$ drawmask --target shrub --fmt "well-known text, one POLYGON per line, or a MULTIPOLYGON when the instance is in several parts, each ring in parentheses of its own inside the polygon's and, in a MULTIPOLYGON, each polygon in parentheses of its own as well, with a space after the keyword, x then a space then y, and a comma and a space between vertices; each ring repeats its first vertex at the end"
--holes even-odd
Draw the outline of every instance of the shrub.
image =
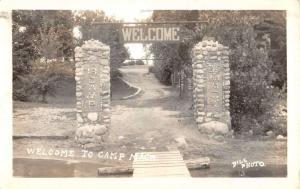
POLYGON ((13 100, 30 101, 41 101, 45 103, 47 102, 47 95, 54 96, 56 91, 58 81, 60 81, 71 77, 74 78, 74 67, 72 62, 53 62, 49 63, 41 61, 36 61, 31 64, 32 65, 32 69, 31 73, 27 74, 20 74, 16 75, 16 79, 13 82, 14 86, 13 87, 13 100))
POLYGON ((148 72, 150 73, 154 73, 154 66, 152 65, 148 67, 148 72))
POLYGON ((139 65, 144 65, 144 62, 142 60, 138 60, 134 62, 136 63, 134 64, 139 65))
POLYGON ((48 95, 53 96, 55 95, 56 83, 57 81, 61 79, 61 76, 57 75, 42 75, 38 74, 34 75, 30 74, 28 75, 19 77, 14 87, 14 95, 13 93, 14 100, 29 101, 40 101, 46 103, 47 101, 47 97, 48 95))

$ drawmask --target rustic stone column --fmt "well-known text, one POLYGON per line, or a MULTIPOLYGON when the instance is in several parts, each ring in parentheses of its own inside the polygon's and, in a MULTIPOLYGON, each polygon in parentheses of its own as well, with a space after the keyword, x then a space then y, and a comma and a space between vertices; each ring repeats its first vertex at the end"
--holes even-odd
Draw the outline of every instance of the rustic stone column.
POLYGON ((212 40, 205 40, 195 45, 195 46, 192 52, 193 82, 193 92, 194 114, 199 130, 210 133, 217 133, 226 134, 229 130, 231 123, 229 107, 230 87, 230 83, 229 52, 228 48, 212 40))
POLYGON ((80 47, 75 48, 76 71, 75 78, 76 82, 77 114, 77 127, 75 137, 76 141, 84 148, 93 149, 102 149, 104 140, 107 138, 110 124, 110 68, 109 63, 110 47, 96 40, 87 41, 80 47))

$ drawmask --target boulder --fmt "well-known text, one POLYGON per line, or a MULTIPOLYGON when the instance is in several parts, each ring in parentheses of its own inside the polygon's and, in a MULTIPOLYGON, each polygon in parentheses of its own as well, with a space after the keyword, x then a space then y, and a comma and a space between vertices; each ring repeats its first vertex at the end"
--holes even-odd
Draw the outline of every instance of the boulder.
POLYGON ((187 143, 184 137, 177 137, 179 138, 175 138, 176 143, 177 141, 177 146, 183 148, 187 147, 187 143))
POLYGON ((92 113, 88 113, 87 118, 88 116, 88 119, 92 121, 96 121, 98 118, 98 113, 94 112, 90 112, 92 113))
POLYGON ((269 131, 265 133, 267 134, 265 135, 269 136, 273 136, 274 135, 273 131, 269 131))
POLYGON ((278 140, 286 140, 287 138, 281 135, 279 135, 275 138, 278 140))
POLYGON ((210 121, 199 125, 198 128, 201 131, 199 132, 203 132, 209 134, 220 134, 224 135, 228 133, 229 132, 228 125, 225 123, 224 123, 217 121, 210 121))
POLYGON ((224 141, 224 137, 221 135, 215 135, 213 138, 218 141, 220 142, 224 141))
POLYGON ((95 127, 94 128, 95 131, 94 131, 96 135, 102 135, 106 133, 107 129, 104 125, 100 125, 95 127))

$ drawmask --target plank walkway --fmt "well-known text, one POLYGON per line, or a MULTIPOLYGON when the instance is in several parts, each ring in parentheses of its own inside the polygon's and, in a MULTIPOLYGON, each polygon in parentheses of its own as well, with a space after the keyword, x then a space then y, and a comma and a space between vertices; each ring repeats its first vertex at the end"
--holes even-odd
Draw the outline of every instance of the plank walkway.
POLYGON ((135 154, 135 158, 133 162, 133 177, 173 177, 171 176, 180 177, 190 177, 190 174, 187 168, 182 156, 178 150, 174 151, 158 152, 139 152, 135 154))

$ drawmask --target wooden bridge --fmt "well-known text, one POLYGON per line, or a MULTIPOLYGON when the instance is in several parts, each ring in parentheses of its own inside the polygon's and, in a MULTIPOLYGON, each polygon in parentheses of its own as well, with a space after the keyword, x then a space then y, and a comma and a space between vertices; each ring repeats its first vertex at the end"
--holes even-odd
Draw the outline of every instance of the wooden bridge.
POLYGON ((177 150, 170 150, 172 151, 156 152, 141 152, 135 153, 135 157, 132 165, 126 166, 108 167, 98 168, 98 176, 121 175, 133 175, 133 177, 190 177, 189 170, 196 169, 204 169, 210 167, 210 159, 207 157, 201 157, 196 159, 188 160, 183 160, 181 153, 177 150))
POLYGON ((142 152, 134 154, 138 157, 134 159, 133 164, 133 177, 158 177, 173 176, 186 177, 190 177, 190 174, 182 157, 179 151, 168 151, 164 152, 142 152))

